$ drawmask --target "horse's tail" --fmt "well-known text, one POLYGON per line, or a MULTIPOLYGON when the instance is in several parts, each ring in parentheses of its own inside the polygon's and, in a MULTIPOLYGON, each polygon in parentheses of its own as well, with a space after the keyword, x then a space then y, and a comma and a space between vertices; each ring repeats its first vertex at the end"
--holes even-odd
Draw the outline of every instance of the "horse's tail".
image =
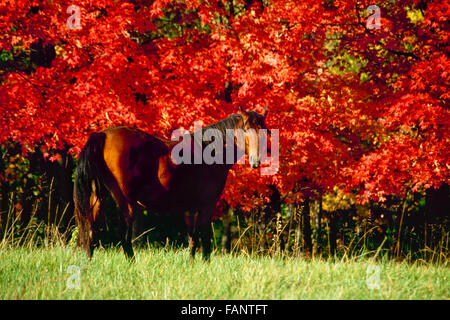
POLYGON ((107 169, 103 154, 106 136, 104 133, 93 133, 88 140, 81 152, 75 174, 74 191, 75 216, 78 227, 78 244, 84 247, 88 250, 92 239, 92 226, 93 222, 91 198, 93 192, 95 192, 97 201, 101 198, 104 188, 100 180, 107 169))

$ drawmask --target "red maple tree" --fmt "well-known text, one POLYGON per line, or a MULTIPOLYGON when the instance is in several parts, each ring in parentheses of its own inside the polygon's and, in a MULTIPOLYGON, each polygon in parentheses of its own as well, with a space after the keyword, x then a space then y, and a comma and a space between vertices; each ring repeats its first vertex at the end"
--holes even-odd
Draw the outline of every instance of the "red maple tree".
POLYGON ((3 69, 0 90, 0 142, 9 139, 21 142, 25 150, 42 140, 48 149, 57 149, 69 144, 74 155, 78 153, 91 132, 115 125, 135 125, 147 132, 169 138, 173 130, 181 127, 191 129, 195 119, 210 124, 236 112, 238 105, 258 111, 268 104, 267 127, 280 130, 280 168, 275 176, 263 176, 245 166, 235 166, 228 180, 224 198, 230 205, 248 210, 264 203, 271 192, 269 186, 274 184, 288 201, 298 201, 306 196, 329 191, 336 187, 358 194, 362 201, 369 199, 383 200, 387 195, 404 196, 407 191, 438 186, 449 179, 449 47, 449 4, 445 1, 408 1, 385 2, 325 0, 321 1, 266 0, 190 1, 38 1, 30 0, 4 1, 0 3, 0 45, 3 69), (381 13, 380 28, 369 29, 366 22, 370 14, 366 8, 377 3, 381 13), (71 5, 80 7, 81 29, 69 29, 67 8, 71 5), (28 66, 19 60, 24 54, 32 62, 28 66))

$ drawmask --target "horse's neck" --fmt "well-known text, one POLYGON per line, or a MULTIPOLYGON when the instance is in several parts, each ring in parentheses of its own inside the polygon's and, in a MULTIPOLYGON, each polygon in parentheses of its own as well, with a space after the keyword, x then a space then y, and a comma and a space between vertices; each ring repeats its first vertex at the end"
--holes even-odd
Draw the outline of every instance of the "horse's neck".
MULTIPOLYGON (((241 117, 241 121, 243 121, 242 116, 238 115, 231 115, 231 116, 214 124, 208 126, 202 129, 191 134, 193 141, 198 145, 202 145, 202 157, 204 156, 203 152, 206 148, 212 144, 217 144, 213 146, 214 150, 218 151, 223 160, 223 165, 229 169, 238 161, 237 155, 243 152, 236 145, 235 137, 235 133, 233 133, 231 141, 226 141, 231 139, 227 137, 227 130, 235 130, 237 122, 236 121, 236 117, 239 116, 241 117), (214 136, 214 141, 205 141, 204 137, 206 132, 210 129, 218 130, 217 134, 220 133, 220 139, 215 140, 216 136, 214 136), (232 142, 232 146, 233 154, 232 163, 227 163, 227 154, 231 150, 227 150, 227 147, 231 147, 226 145, 232 142)), ((222 165, 220 164, 216 163, 216 165, 222 165)))

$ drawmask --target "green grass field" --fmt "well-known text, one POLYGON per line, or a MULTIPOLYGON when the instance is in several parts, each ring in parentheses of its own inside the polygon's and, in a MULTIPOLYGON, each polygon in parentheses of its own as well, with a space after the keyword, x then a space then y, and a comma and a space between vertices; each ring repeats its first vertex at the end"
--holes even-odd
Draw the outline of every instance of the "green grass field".
POLYGON ((375 262, 367 258, 359 258, 335 260, 306 260, 301 258, 261 257, 249 257, 245 255, 226 255, 217 253, 213 254, 210 263, 205 263, 198 256, 194 262, 189 262, 187 250, 175 249, 136 249, 136 262, 127 261, 121 251, 113 249, 96 251, 91 262, 86 258, 83 251, 69 247, 57 247, 52 249, 0 248, 0 299, 257 299, 446 299, 450 299, 449 269, 446 264, 436 265, 421 263, 401 263, 388 260, 375 262))

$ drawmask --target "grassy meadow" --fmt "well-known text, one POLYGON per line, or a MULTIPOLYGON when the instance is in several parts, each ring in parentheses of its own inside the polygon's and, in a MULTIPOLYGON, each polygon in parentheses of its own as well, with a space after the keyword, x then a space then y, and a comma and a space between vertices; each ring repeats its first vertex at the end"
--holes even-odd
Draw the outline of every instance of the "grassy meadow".
POLYGON ((437 265, 419 261, 409 263, 380 258, 375 260, 363 256, 337 259, 306 259, 301 257, 259 256, 250 257, 244 254, 229 254, 213 253, 210 262, 203 262, 200 255, 193 261, 189 261, 187 249, 137 249, 135 262, 128 262, 120 249, 97 249, 91 261, 87 259, 84 252, 69 246, 60 246, 36 248, 2 246, 0 250, 0 299, 222 299, 359 299, 450 299, 450 270, 446 263, 437 265))

